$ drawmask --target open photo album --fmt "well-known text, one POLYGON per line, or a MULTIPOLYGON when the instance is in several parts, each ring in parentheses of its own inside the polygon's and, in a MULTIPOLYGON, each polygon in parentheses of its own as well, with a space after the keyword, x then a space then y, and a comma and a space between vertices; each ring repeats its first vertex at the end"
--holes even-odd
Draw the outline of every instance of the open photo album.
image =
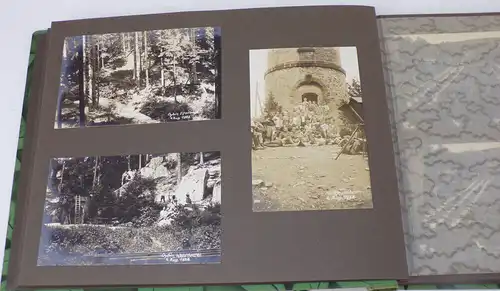
POLYGON ((171 13, 55 22, 46 33, 39 35, 29 100, 8 282, 11 289, 58 288, 113 286, 176 286, 391 279, 406 283, 491 282, 498 279, 499 235, 497 193, 499 119, 498 115, 500 15, 377 16, 372 6, 312 6, 171 13))

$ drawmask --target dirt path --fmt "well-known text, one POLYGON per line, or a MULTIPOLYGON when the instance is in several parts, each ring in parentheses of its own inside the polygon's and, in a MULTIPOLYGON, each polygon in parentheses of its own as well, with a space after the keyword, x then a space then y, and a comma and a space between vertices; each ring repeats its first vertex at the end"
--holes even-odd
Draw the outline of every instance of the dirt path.
POLYGON ((322 210, 356 208, 373 208, 367 158, 360 155, 341 155, 338 160, 334 160, 340 149, 337 145, 328 145, 325 146, 265 148, 261 150, 253 151, 252 160, 254 211, 322 210))

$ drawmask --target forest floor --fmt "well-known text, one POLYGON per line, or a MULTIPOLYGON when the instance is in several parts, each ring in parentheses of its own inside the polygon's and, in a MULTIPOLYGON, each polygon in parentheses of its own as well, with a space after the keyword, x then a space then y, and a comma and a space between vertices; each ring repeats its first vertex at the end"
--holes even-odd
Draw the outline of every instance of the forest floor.
POLYGON ((373 208, 367 157, 360 155, 350 155, 342 154, 336 161, 335 158, 340 149, 338 145, 328 145, 326 146, 292 147, 266 148, 252 152, 252 166, 254 206, 254 211, 278 211, 346 209, 373 208))
MULTIPOLYGON (((139 89, 131 78, 130 66, 126 62, 123 67, 112 70, 107 70, 102 77, 102 85, 98 88, 99 94, 97 106, 91 108, 86 104, 85 113, 87 125, 128 124, 136 124, 159 123, 168 120, 204 120, 214 118, 206 115, 211 111, 215 112, 216 108, 215 84, 204 81, 199 84, 198 90, 187 95, 177 94, 170 96, 163 96, 159 85, 149 86, 139 89)), ((79 127, 79 97, 75 95, 70 98, 64 100, 62 111, 63 120, 61 127, 79 127)), ((55 128, 58 127, 56 115, 55 128)), ((188 80, 179 80, 185 83, 188 80)))

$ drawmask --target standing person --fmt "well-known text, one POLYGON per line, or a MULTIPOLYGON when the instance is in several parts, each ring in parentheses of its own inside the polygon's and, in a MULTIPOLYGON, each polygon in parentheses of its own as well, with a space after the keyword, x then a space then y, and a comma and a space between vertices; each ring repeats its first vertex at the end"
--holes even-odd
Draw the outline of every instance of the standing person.
POLYGON ((301 128, 305 128, 306 124, 306 122, 307 114, 305 110, 300 112, 300 126, 301 128))
POLYGON ((266 119, 265 124, 264 142, 272 142, 273 140, 275 128, 275 125, 272 119, 272 116, 270 116, 266 119))
POLYGON ((273 117, 274 128, 272 140, 275 140, 278 135, 282 132, 283 128, 283 122, 280 113, 276 113, 273 117))
POLYGON ((294 108, 292 120, 292 123, 293 127, 298 128, 299 128, 301 123, 300 114, 300 110, 299 112, 298 108, 294 108))
POLYGON ((283 118, 282 122, 283 124, 283 128, 286 128, 288 131, 290 128, 289 129, 290 125, 290 117, 289 112, 285 110, 283 113, 283 118))
POLYGON ((321 136, 326 139, 330 137, 329 126, 326 122, 323 122, 320 126, 321 136))
POLYGON ((263 145, 264 141, 265 127, 260 122, 256 121, 254 124, 254 132, 255 144, 256 148, 261 148, 263 145))

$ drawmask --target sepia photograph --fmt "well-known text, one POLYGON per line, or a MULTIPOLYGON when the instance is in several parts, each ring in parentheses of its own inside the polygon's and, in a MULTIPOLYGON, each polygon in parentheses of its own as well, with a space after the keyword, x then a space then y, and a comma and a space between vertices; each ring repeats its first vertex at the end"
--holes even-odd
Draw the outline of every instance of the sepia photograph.
POLYGON ((250 81, 252 153, 252 176, 253 210, 257 212, 350 209, 373 208, 368 159, 367 142, 364 129, 363 96, 359 75, 359 68, 356 47, 302 47, 296 48, 262 49, 250 51, 250 81))
POLYGON ((117 156, 69 157, 51 159, 50 164, 44 209, 44 216, 38 254, 38 266, 107 265, 199 264, 221 263, 221 152, 199 152, 194 153, 144 154, 117 156))
POLYGON ((220 79, 221 39, 221 28, 205 27, 203 28, 185 28, 88 35, 65 38, 63 48, 60 80, 55 117, 54 129, 96 126, 159 123, 181 121, 192 121, 221 119, 220 105, 221 91, 220 79))

